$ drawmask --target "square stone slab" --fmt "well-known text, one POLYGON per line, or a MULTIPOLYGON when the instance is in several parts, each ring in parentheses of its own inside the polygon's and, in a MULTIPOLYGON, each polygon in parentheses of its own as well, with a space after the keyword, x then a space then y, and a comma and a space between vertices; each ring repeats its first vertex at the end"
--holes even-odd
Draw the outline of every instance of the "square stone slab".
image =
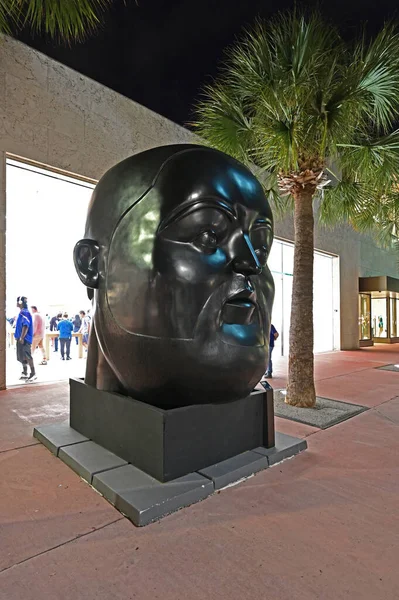
POLYGON ((127 464, 127 462, 114 454, 91 441, 87 441, 69 446, 62 447, 59 451, 58 456, 62 460, 84 479, 91 483, 94 474, 116 468, 127 464))
POLYGON ((260 457, 260 455, 252 451, 248 451, 199 471, 200 474, 212 480, 216 490, 220 489, 232 483, 244 478, 248 477, 261 470, 266 469, 269 465, 267 457, 260 457))
POLYGON ((262 447, 257 448, 252 452, 257 453, 267 457, 269 466, 275 465, 285 459, 293 456, 306 449, 307 448, 307 444, 306 440, 298 438, 282 433, 276 432, 275 436, 275 446, 269 449, 262 447))
POLYGON ((130 464, 94 475, 92 485, 97 490, 120 511, 130 519, 136 526, 143 526, 183 507, 190 505, 203 499, 213 493, 214 489, 213 482, 195 472, 165 483, 162 483, 130 464))
POLYGON ((88 438, 78 432, 69 426, 69 421, 64 421, 60 423, 56 423, 40 426, 34 428, 33 436, 49 449, 51 452, 57 456, 61 447, 76 444, 82 442, 89 441, 88 438))
POLYGON ((388 371, 397 372, 399 373, 399 364, 391 364, 383 366, 379 367, 375 367, 379 370, 384 370, 388 371))
POLYGON ((352 404, 327 398, 317 397, 315 408, 301 408, 289 405, 285 403, 285 395, 282 390, 274 390, 274 397, 275 416, 276 416, 303 423, 322 429, 328 428, 336 424, 352 417, 368 409, 364 406, 352 404))

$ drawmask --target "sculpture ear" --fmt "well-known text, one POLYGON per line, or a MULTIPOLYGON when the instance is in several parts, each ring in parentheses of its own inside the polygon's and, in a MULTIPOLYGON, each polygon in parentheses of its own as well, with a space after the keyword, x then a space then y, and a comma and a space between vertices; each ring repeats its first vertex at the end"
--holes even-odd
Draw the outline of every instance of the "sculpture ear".
POLYGON ((95 241, 90 239, 83 239, 76 244, 74 250, 74 262, 76 270, 82 283, 89 288, 94 289, 98 288, 99 278, 98 258, 100 250, 99 244, 95 241))

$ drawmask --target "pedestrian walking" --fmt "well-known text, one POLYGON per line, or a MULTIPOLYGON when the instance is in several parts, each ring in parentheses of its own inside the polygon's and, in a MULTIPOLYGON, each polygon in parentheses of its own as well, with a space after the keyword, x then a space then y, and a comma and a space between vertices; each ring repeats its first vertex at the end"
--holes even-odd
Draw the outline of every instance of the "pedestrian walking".
POLYGON ((275 342, 279 336, 279 334, 273 324, 271 324, 270 332, 269 345, 268 370, 267 368, 267 370, 264 377, 267 378, 271 378, 273 377, 272 372, 273 374, 272 353, 274 348, 275 342))
POLYGON ((17 298, 17 306, 20 310, 17 320, 15 330, 15 338, 17 342, 17 359, 22 365, 23 370, 20 379, 21 380, 27 383, 31 383, 37 380, 31 349, 33 338, 33 321, 32 316, 28 309, 27 303, 27 299, 24 295, 17 298), (30 375, 28 375, 28 365, 30 368, 30 375))
POLYGON ((42 360, 40 365, 47 365, 46 355, 44 345, 44 341, 45 331, 46 325, 45 320, 39 312, 36 306, 31 306, 31 309, 33 321, 33 332, 32 353, 32 357, 38 347, 41 351, 42 355, 42 360))

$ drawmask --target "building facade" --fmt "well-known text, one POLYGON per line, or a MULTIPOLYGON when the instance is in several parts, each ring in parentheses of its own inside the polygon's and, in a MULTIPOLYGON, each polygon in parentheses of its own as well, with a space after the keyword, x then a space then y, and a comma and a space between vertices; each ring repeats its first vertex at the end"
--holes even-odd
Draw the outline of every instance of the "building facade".
MULTIPOLYGON (((7 198, 6 159, 19 160, 94 183, 109 167, 130 155, 163 144, 195 142, 196 138, 191 132, 176 124, 13 39, 3 36, 0 40, 0 295, 1 299, 0 338, 5 341, 6 255, 6 230, 7 198)), ((398 258, 394 253, 380 250, 370 237, 358 234, 346 225, 331 229, 317 227, 315 241, 315 351, 358 348, 361 335, 359 319, 367 308, 364 294, 369 294, 371 303, 374 291, 363 292, 363 296, 359 296, 359 278, 378 277, 398 278, 398 258)), ((276 301, 273 319, 282 332, 280 350, 286 355, 288 348, 290 289, 292 280, 293 234, 292 218, 276 222, 276 240, 269 263, 276 281, 276 301)), ((394 312, 389 318, 392 296, 395 300, 392 304, 399 318, 399 305, 396 310, 396 291, 387 290, 385 321, 390 320, 389 326, 393 332, 394 312)), ((5 343, 0 345, 0 389, 5 387, 5 343)), ((369 321, 376 319, 378 333, 379 315, 371 315, 371 304, 369 321)), ((379 314, 383 307, 380 303, 376 309, 379 314)), ((363 333, 367 330, 363 322, 363 333)))

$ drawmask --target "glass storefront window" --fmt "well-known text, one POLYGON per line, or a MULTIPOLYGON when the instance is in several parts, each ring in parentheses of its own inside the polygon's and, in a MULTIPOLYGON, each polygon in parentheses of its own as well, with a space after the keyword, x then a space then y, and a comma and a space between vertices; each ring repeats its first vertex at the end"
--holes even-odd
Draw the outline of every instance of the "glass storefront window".
POLYGON ((29 302, 38 306, 44 313, 52 307, 61 307, 75 313, 89 305, 86 292, 77 277, 72 258, 74 245, 84 232, 87 209, 93 190, 94 185, 42 169, 36 168, 14 160, 7 160, 7 316, 12 317, 16 314, 15 299, 21 292, 21 281, 29 302), (21 219, 28 219, 30 242, 26 246, 15 243, 21 236, 21 219))
POLYGON ((282 348, 285 355, 288 355, 289 349, 289 340, 290 324, 291 310, 292 288, 293 279, 292 275, 283 274, 283 322, 284 326, 281 337, 282 343, 282 348))
POLYGON ((294 255, 294 246, 291 244, 284 243, 286 244, 282 244, 283 258, 283 271, 284 275, 293 275, 294 255))
POLYGON ((395 298, 390 298, 390 337, 399 337, 399 325, 398 321, 399 313, 399 299, 395 298))
POLYGON ((334 345, 334 318, 333 295, 333 257, 316 252, 314 256, 314 300, 313 304, 314 318, 314 348, 315 352, 321 352, 330 351, 334 345))
POLYGON ((278 273, 282 274, 282 244, 278 240, 274 240, 268 259, 267 263, 270 270, 273 274, 278 273))
MULTIPOLYGON (((273 275, 276 289, 272 318, 272 322, 280 334, 277 344, 278 350, 274 351, 287 356, 289 351, 289 336, 293 273, 294 244, 278 240, 274 241, 268 261, 268 265, 273 275)), ((332 351, 334 347, 334 320, 333 297, 333 265, 334 257, 326 254, 315 252, 314 259, 314 352, 332 351)))
POLYGON ((388 338, 387 307, 387 298, 385 297, 383 298, 372 298, 371 301, 372 323, 373 331, 373 338, 388 338))
POLYGON ((369 294, 364 294, 360 293, 359 296, 359 340, 367 340, 371 339, 371 298, 369 294))

